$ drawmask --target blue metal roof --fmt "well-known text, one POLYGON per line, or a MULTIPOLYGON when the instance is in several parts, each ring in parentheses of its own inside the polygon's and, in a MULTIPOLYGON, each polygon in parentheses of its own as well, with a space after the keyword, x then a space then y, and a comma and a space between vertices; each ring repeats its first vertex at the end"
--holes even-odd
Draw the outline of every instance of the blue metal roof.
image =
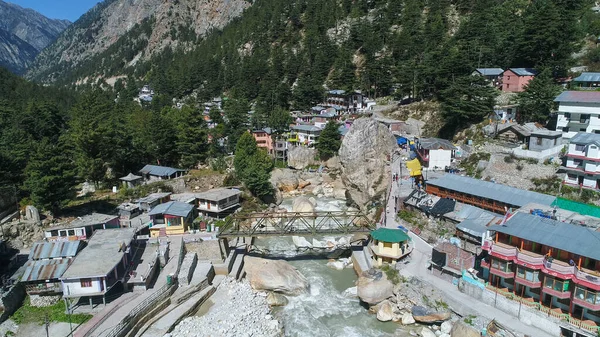
POLYGON ((504 185, 463 176, 452 174, 446 174, 438 179, 427 180, 427 184, 440 187, 451 190, 484 198, 499 201, 506 204, 521 207, 529 203, 536 203, 544 205, 550 205, 557 197, 520 189, 504 185))
POLYGON ((582 145, 597 144, 595 145, 600 146, 600 134, 595 134, 583 132, 578 132, 577 134, 570 139, 570 143, 582 145))
POLYGON ((322 131, 322 129, 312 125, 294 125, 296 126, 292 126, 293 131, 294 130, 301 131, 313 132, 322 131))
POLYGON ((481 74, 481 75, 486 76, 498 76, 500 75, 505 71, 501 68, 478 68, 475 70, 481 74))
POLYGON ((600 103, 600 91, 564 91, 558 96, 553 100, 556 102, 582 103, 600 103))
POLYGON ((583 72, 582 74, 574 79, 573 78, 573 82, 600 82, 600 72, 583 72))
POLYGON ((535 76, 537 73, 537 71, 531 68, 511 68, 507 70, 509 70, 519 76, 535 76))
POLYGON ((35 261, 28 261, 25 266, 25 270, 23 275, 20 280, 23 282, 39 281, 46 280, 51 280, 60 278, 64 273, 69 265, 71 259, 65 258, 60 259, 43 260, 35 261))
POLYGON ((597 248, 600 244, 600 233, 592 230, 585 227, 526 213, 516 212, 504 225, 495 225, 488 227, 491 230, 552 247, 596 260, 600 260, 600 249, 597 248))
POLYGON ((68 241, 64 242, 38 242, 34 243, 29 255, 29 259, 32 260, 51 259, 65 257, 72 257, 76 255, 79 249, 80 241, 68 241))
POLYGON ((166 203, 160 204, 153 208, 148 214, 151 215, 165 214, 177 216, 185 217, 193 210, 194 206, 190 204, 176 201, 171 201, 166 203))
POLYGON ((340 95, 342 95, 346 93, 346 91, 344 90, 331 90, 330 89, 329 94, 340 95))
POLYGON ((139 172, 146 174, 149 174, 155 176, 169 176, 177 172, 184 172, 187 170, 173 168, 169 167, 160 166, 152 165, 145 165, 139 172))

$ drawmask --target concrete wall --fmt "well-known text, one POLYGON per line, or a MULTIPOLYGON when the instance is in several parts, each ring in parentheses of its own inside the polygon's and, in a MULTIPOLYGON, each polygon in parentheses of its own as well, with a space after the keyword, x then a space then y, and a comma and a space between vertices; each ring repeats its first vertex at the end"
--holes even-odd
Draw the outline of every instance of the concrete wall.
POLYGON ((537 135, 532 135, 530 136, 529 145, 529 150, 538 151, 540 151, 552 148, 562 144, 562 139, 541 137, 537 135), (541 142, 541 144, 537 143, 541 142))
POLYGON ((520 158, 531 158, 539 160, 543 160, 554 157, 557 157, 562 149, 566 146, 564 145, 558 145, 552 148, 540 151, 529 150, 525 150, 519 147, 513 149, 512 152, 514 155, 520 158))
POLYGON ((429 162, 428 167, 434 169, 434 168, 443 169, 451 164, 452 150, 443 150, 441 149, 437 150, 429 150, 429 162))
POLYGON ((0 322, 4 321, 14 313, 22 304, 26 294, 24 286, 20 283, 17 283, 8 290, 7 292, 3 293, 0 299, 0 322))
POLYGON ((96 294, 102 292, 103 278, 91 278, 91 287, 81 287, 81 279, 63 280, 61 282, 62 284, 63 294, 71 296, 69 297, 84 296, 90 294, 96 294))

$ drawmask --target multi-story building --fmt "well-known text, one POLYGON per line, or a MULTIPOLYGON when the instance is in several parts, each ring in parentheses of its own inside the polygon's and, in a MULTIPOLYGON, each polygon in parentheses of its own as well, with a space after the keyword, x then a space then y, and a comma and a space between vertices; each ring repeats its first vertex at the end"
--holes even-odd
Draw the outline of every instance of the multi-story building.
POLYGON ((598 246, 600 239, 600 232, 584 227, 532 214, 517 212, 503 224, 490 226, 490 231, 495 231, 493 239, 485 242, 483 248, 489 252, 488 257, 481 264, 491 286, 507 291, 531 303, 538 303, 546 311, 558 317, 567 315, 582 321, 590 320, 600 324, 600 250, 598 246))
POLYGON ((416 152, 420 159, 422 166, 432 169, 444 169, 450 166, 455 155, 456 147, 448 140, 436 138, 420 138, 415 141, 416 152))
POLYGON ((592 189, 600 189, 600 134, 593 134, 580 132, 571 138, 566 157, 566 173, 563 182, 566 184, 579 186, 592 189))
POLYGON ((488 80, 492 86, 496 87, 500 85, 501 83, 501 78, 504 71, 502 68, 478 68, 473 71, 472 75, 475 76, 482 76, 488 80))
POLYGON ((291 127, 293 134, 294 134, 298 144, 311 147, 315 145, 322 130, 322 129, 313 125, 296 125, 291 127))
POLYGON ((597 90, 600 86, 600 72, 582 72, 581 75, 573 79, 573 85, 578 88, 582 90, 597 90))
POLYGON ((367 108, 367 101, 365 96, 358 92, 347 92, 344 90, 330 90, 327 94, 326 105, 332 107, 339 107, 346 111, 350 113, 354 113, 362 111, 367 108))
POLYGON ((574 136, 579 132, 596 133, 600 133, 600 91, 565 91, 553 100, 559 104, 558 111, 556 130, 563 132, 563 138, 568 139, 574 136))
POLYGON ((524 91, 525 86, 535 77, 537 73, 535 70, 528 68, 511 68, 504 71, 502 75, 502 92, 520 92, 524 91))
POLYGON ((274 150, 274 143, 271 135, 273 133, 271 128, 266 127, 258 130, 252 130, 252 134, 256 142, 258 147, 266 150, 268 154, 272 155, 274 150))

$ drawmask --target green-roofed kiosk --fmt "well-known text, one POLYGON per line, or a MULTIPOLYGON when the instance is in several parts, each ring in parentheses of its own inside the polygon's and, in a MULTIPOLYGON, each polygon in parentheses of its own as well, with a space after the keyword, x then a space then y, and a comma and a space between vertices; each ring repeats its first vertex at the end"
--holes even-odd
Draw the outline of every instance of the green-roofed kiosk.
POLYGON ((403 231, 398 229, 380 228, 369 233, 372 239, 370 246, 373 253, 375 262, 375 266, 381 266, 385 263, 394 263, 411 252, 412 248, 409 244, 411 240, 409 236, 403 231))

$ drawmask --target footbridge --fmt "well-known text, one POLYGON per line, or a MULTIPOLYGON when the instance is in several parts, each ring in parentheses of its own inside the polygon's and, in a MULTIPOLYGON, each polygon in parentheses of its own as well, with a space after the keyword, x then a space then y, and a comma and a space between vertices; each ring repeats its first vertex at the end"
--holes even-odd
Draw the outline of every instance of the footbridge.
POLYGON ((236 214, 229 217, 219 230, 218 237, 223 239, 227 238, 269 236, 321 235, 338 235, 360 233, 367 233, 376 228, 376 224, 372 221, 361 211, 328 211, 324 212, 259 212, 243 214, 236 214))

